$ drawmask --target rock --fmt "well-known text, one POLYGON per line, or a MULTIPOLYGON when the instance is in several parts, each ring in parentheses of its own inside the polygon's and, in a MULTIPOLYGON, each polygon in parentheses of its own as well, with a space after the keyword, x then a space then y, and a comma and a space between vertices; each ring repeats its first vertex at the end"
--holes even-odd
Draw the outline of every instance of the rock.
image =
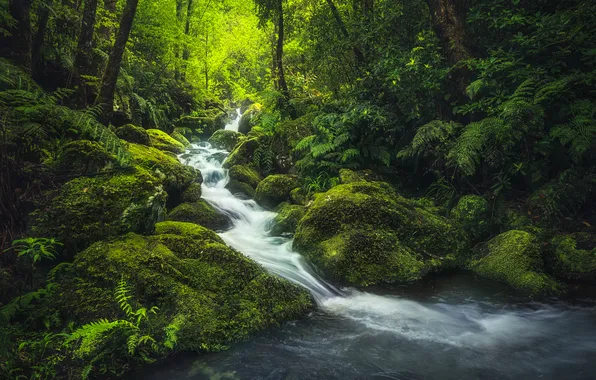
POLYGON ((261 175, 253 168, 247 165, 235 165, 229 169, 229 173, 230 179, 249 184, 251 187, 256 188, 262 180, 261 175))
POLYGON ((302 205, 307 205, 310 199, 307 193, 301 188, 296 188, 290 192, 290 199, 293 204, 302 205))
POLYGON ((308 293, 290 282, 269 274, 259 265, 225 245, 213 231, 189 223, 166 222, 156 225, 156 236, 142 236, 131 233, 113 240, 98 242, 77 255, 72 265, 61 270, 57 279, 58 283, 51 303, 68 320, 80 324, 104 318, 111 319, 123 317, 114 296, 114 290, 121 279, 126 279, 134 305, 147 307, 158 306, 157 314, 149 316, 148 323, 155 336, 161 338, 165 327, 172 324, 178 325, 176 351, 214 351, 225 349, 230 343, 247 338, 250 334, 301 316, 312 308, 312 302, 308 293))
POLYGON ((259 146, 258 138, 247 138, 239 143, 231 152, 223 163, 223 168, 230 168, 237 165, 242 165, 251 164, 253 160, 253 155, 255 151, 259 146))
POLYGON ((202 177, 201 181, 193 182, 188 188, 182 192, 180 199, 181 203, 189 203, 198 202, 201 198, 202 194, 202 190, 201 186, 202 182, 202 177))
POLYGON ((462 197, 451 211, 451 217, 463 226, 464 230, 468 233, 472 240, 477 241, 490 235, 491 229, 491 212, 490 207, 486 199, 477 195, 467 195, 462 197))
POLYGON ((255 104, 250 105, 247 110, 243 113, 239 122, 239 126, 238 131, 241 133, 245 134, 249 133, 253 126, 257 125, 260 119, 262 109, 262 105, 258 103, 253 103, 255 104))
POLYGON ((429 272, 453 266, 464 261, 463 253, 467 245, 465 233, 460 227, 405 198, 398 196, 390 185, 380 182, 357 182, 336 186, 325 193, 317 194, 314 201, 298 224, 294 239, 293 247, 338 280, 357 285, 369 285, 387 282, 409 282, 420 279, 429 272))
POLYGON ((132 124, 127 124, 123 126, 118 128, 117 128, 115 132, 118 137, 128 142, 145 145, 149 145, 150 143, 149 135, 145 129, 141 127, 138 127, 132 124))
POLYGON ((193 203, 182 203, 172 210, 168 215, 167 220, 171 221, 186 222, 194 223, 215 230, 225 230, 231 226, 231 222, 229 218, 219 212, 212 206, 204 200, 200 200, 193 203))
POLYGON ((364 170, 356 171, 349 169, 340 169, 339 173, 339 177, 340 183, 345 184, 364 181, 383 181, 382 176, 373 172, 372 170, 364 170))
POLYGON ((287 203, 283 203, 277 207, 275 211, 278 213, 274 219, 272 228, 270 234, 274 236, 279 236, 288 233, 294 233, 299 222, 306 213, 306 209, 304 206, 294 205, 287 203))
POLYGON ((541 228, 535 225, 531 219, 527 215, 521 211, 511 208, 504 210, 502 218, 503 220, 503 227, 505 231, 512 230, 518 230, 528 232, 537 236, 541 236, 545 231, 541 228))
POLYGON ((310 113, 293 120, 286 119, 279 122, 275 127, 275 133, 273 136, 272 147, 275 154, 275 164, 276 168, 279 172, 286 173, 294 166, 296 161, 301 158, 300 155, 293 151, 295 146, 302 140, 307 137, 314 134, 313 121, 320 113, 310 113))
POLYGON ((214 147, 219 149, 223 149, 231 152, 234 148, 245 136, 241 133, 229 130, 225 130, 217 130, 207 141, 214 147))
POLYGON ((255 191, 255 201, 261 205, 273 209, 282 202, 290 200, 290 195, 291 191, 300 186, 300 181, 298 177, 294 175, 275 174, 267 177, 259 183, 255 191))
POLYGON ((129 143, 125 147, 131 154, 137 164, 146 169, 151 171, 153 175, 162 181, 166 190, 172 199, 178 199, 183 191, 189 187, 193 182, 203 182, 199 172, 195 169, 189 166, 182 164, 176 157, 155 148, 142 145, 129 143))
POLYGON ((148 129, 147 132, 149 136, 150 146, 158 149, 164 151, 171 152, 177 154, 183 153, 185 149, 184 145, 173 138, 166 133, 160 130, 154 129, 148 129))
POLYGON ((226 187, 231 193, 235 195, 239 195, 244 198, 253 198, 255 190, 253 187, 248 184, 234 180, 230 180, 226 186, 226 187))
POLYGON ((191 145, 190 143, 185 136, 178 132, 174 131, 171 135, 171 137, 182 144, 185 148, 190 146, 191 145))
POLYGON ((505 283, 522 293, 531 296, 555 295, 561 292, 562 288, 560 284, 543 272, 544 267, 539 245, 534 235, 523 231, 512 230, 501 234, 490 240, 479 252, 480 258, 471 262, 471 269, 478 275, 497 281, 505 283))
POLYGON ((203 110, 196 116, 183 116, 175 123, 175 127, 180 128, 185 128, 189 129, 201 139, 205 139, 209 137, 218 130, 223 129, 226 123, 227 113, 217 108, 203 110))
POLYGON ((77 140, 64 145, 57 159, 50 164, 58 173, 74 177, 78 176, 95 175, 108 171, 118 166, 116 157, 108 153, 99 143, 86 140, 77 140))
POLYGON ((30 215, 30 234, 36 237, 53 237, 65 244, 65 249, 71 253, 84 248, 97 241, 128 232, 149 233, 153 231, 154 224, 163 219, 165 211, 166 194, 163 190, 160 181, 141 168, 136 168, 133 172, 119 174, 112 176, 82 177, 67 182, 53 199, 30 215))
POLYGON ((565 280, 580 281, 596 281, 596 238, 592 235, 584 233, 579 233, 574 235, 559 235, 552 239, 547 250, 546 261, 549 270, 557 277, 565 280))

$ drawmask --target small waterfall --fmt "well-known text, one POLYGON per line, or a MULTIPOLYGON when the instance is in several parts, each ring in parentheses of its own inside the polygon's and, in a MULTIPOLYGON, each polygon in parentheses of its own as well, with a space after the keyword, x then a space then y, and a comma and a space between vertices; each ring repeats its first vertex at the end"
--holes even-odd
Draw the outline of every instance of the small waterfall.
POLYGON ((234 111, 236 111, 236 115, 234 119, 224 127, 225 130, 238 131, 239 127, 239 123, 242 115, 241 113, 241 109, 239 108, 238 108, 234 111))

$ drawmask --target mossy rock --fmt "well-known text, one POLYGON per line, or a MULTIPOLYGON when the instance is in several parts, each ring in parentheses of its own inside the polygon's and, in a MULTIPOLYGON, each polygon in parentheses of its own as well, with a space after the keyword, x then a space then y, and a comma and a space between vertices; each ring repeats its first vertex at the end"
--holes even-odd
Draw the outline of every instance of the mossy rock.
POLYGON ((152 232, 156 222, 163 220, 167 195, 163 190, 160 181, 140 167, 134 171, 111 176, 83 177, 69 181, 60 189, 55 197, 30 215, 30 235, 38 237, 52 237, 65 244, 67 251, 71 253, 84 248, 99 240, 129 232, 148 233, 152 232))
POLYGON ((175 122, 175 127, 180 128, 189 129, 193 131, 193 134, 197 135, 201 139, 205 139, 209 137, 218 130, 223 129, 226 123, 227 113, 219 109, 207 109, 199 112, 197 116, 184 116, 175 122))
POLYGON ((248 184, 255 189, 262 180, 262 178, 258 171, 251 167, 247 165, 235 165, 229 169, 229 176, 231 180, 243 182, 248 184))
POLYGON ((532 220, 525 214, 521 211, 512 208, 504 209, 503 216, 503 221, 502 226, 504 230, 518 230, 528 232, 537 236, 541 236, 545 233, 544 229, 534 224, 532 220))
POLYGON ((223 167, 228 169, 234 166, 239 165, 243 165, 252 164, 253 160, 253 156, 255 151, 259 146, 259 142, 257 138, 247 138, 239 143, 231 152, 223 163, 223 167))
POLYGON ((147 132, 149 136, 150 146, 158 149, 164 151, 171 152, 177 154, 183 153, 185 149, 184 145, 166 133, 160 130, 156 129, 148 129, 147 132))
POLYGON ((168 215, 167 220, 174 221, 195 223, 208 228, 216 230, 225 230, 231 226, 231 222, 229 218, 219 212, 212 206, 204 200, 200 200, 192 203, 183 203, 174 208, 168 215))
POLYGON ((183 164, 175 157, 168 153, 155 148, 142 145, 129 143, 126 147, 138 165, 152 172, 152 174, 163 182, 165 189, 172 198, 179 198, 180 194, 194 182, 202 182, 199 171, 189 166, 183 164))
POLYGON ((463 226, 464 229, 475 242, 490 235, 491 229, 491 213, 488 201, 483 197, 476 195, 467 195, 462 197, 461 197, 456 206, 451 211, 451 217, 463 226))
POLYGON ((184 147, 188 147, 191 145, 187 138, 182 134, 178 132, 174 131, 171 135, 172 138, 181 143, 184 147))
POLYGON ((278 213, 274 219, 272 228, 270 234, 274 236, 279 236, 288 233, 294 233, 299 222, 306 213, 306 207, 287 203, 283 203, 277 207, 275 211, 278 213))
POLYGON ((427 210, 408 199, 398 196, 390 185, 380 182, 361 182, 339 185, 324 193, 318 194, 306 214, 298 224, 293 245, 296 250, 304 254, 327 272, 338 279, 354 285, 369 285, 385 282, 408 282, 421 278, 427 273, 459 264, 465 261, 464 253, 467 246, 467 238, 462 228, 450 221, 427 210), (369 261, 380 268, 383 262, 395 269, 390 276, 387 272, 372 273, 372 266, 364 268, 359 272, 359 264, 369 261), (384 250, 361 250, 367 243, 384 250), (347 241, 341 244, 342 239, 347 241))
POLYGON ((546 259, 549 271, 553 273, 556 277, 566 280, 579 281, 596 281, 596 239, 593 235, 582 233, 572 235, 559 235, 552 239, 547 250, 546 259))
POLYGON ((247 183, 241 182, 234 180, 230 180, 226 186, 226 187, 232 194, 240 196, 244 198, 254 198, 255 189, 247 183))
POLYGON ((273 209, 282 202, 290 200, 290 195, 291 191, 300 186, 300 178, 294 175, 275 174, 267 177, 260 182, 256 188, 254 199, 261 205, 273 209))
POLYGON ((118 166, 116 157, 108 153, 99 143, 86 140, 77 140, 64 145, 58 157, 55 161, 51 162, 50 166, 60 174, 74 177, 78 176, 95 175, 111 170, 118 166))
POLYGON ((249 133, 251 129, 259 123, 262 110, 262 105, 258 103, 253 103, 255 104, 250 105, 246 111, 242 115, 239 122, 239 126, 238 130, 240 133, 247 134, 249 133))
MULTIPOLYGON (((296 161, 301 158, 299 153, 293 151, 294 147, 305 138, 314 134, 313 121, 321 112, 316 113, 310 113, 293 120, 287 119, 280 121, 275 127, 275 134, 273 135, 272 148, 275 153, 275 159, 276 169, 282 172, 287 172, 290 168, 294 166, 296 161)), ((250 134, 257 129, 254 127, 250 134)))
POLYGON ((230 343, 247 338, 250 334, 301 316, 312 308, 311 298, 306 291, 287 281, 269 274, 255 262, 226 246, 216 234, 202 227, 187 223, 165 222, 156 226, 159 235, 142 236, 131 233, 114 240, 98 242, 77 255, 72 265, 63 269, 57 277, 58 282, 52 303, 66 319, 78 324, 91 322, 103 318, 111 319, 123 317, 114 297, 114 290, 121 278, 125 279, 131 291, 131 303, 148 307, 155 306, 159 308, 156 315, 150 315, 148 322, 150 331, 160 332, 170 324, 178 324, 176 351, 215 351, 227 348, 230 343))
POLYGON ((293 189, 290 193, 290 199, 293 204, 302 205, 307 205, 310 200, 310 198, 304 189, 300 187, 293 189))
POLYGON ((219 149, 223 149, 228 151, 232 151, 237 144, 246 137, 244 135, 238 132, 229 130, 225 130, 217 130, 207 141, 214 147, 219 149))
POLYGON ((350 169, 344 169, 340 169, 339 173, 339 177, 340 183, 345 184, 364 181, 383 181, 382 176, 368 169, 366 170, 355 171, 350 169))
POLYGON ((198 182, 193 182, 187 189, 183 191, 180 197, 180 201, 183 203, 190 203, 197 202, 201 199, 202 193, 202 181, 198 182))
POLYGON ((144 128, 136 126, 132 124, 127 124, 118 128, 117 128, 115 132, 118 137, 128 142, 145 145, 149 145, 150 143, 149 134, 144 128))
POLYGON ((544 267, 539 244, 535 236, 525 231, 512 230, 501 234, 492 239, 483 247, 479 251, 480 258, 471 262, 471 269, 478 275, 507 284, 518 291, 529 296, 542 296, 559 294, 562 290, 562 286, 552 278, 544 273, 544 267))

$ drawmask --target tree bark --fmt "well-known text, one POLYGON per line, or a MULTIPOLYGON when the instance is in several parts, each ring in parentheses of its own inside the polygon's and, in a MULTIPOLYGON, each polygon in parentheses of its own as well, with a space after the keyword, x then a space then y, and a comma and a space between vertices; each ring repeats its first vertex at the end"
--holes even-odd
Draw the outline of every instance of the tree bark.
POLYGON ((106 124, 109 122, 113 114, 114 95, 119 74, 123 55, 127 44, 135 16, 139 0, 127 0, 121 19, 119 28, 114 45, 112 49, 106 69, 104 73, 98 103, 102 105, 103 109, 102 116, 102 121, 106 124))
MULTIPOLYGON (((179 43, 180 42, 177 42, 174 47, 175 51, 175 59, 176 57, 175 66, 175 71, 174 75, 176 80, 179 80, 181 76, 180 71, 180 64, 178 60, 180 57, 180 51, 181 47, 179 43)), ((181 25, 183 21, 183 0, 176 0, 176 16, 177 20, 181 25)))
POLYGON ((84 84, 81 75, 92 75, 93 57, 93 34, 95 26, 98 0, 85 0, 80 32, 78 37, 77 50, 75 57, 75 62, 74 85, 79 86, 78 106, 85 107, 89 101, 88 90, 84 84))
POLYGON ((352 44, 352 48, 356 61, 357 66, 361 66, 364 62, 364 56, 362 52, 354 43, 351 39, 350 34, 337 8, 332 0, 326 0, 340 31, 346 40, 347 39, 352 44))
POLYGON ((283 0, 278 0, 278 7, 277 12, 278 20, 277 24, 278 34, 275 57, 277 76, 277 86, 286 100, 290 99, 289 91, 285 77, 285 74, 283 66, 284 33, 283 3, 283 0))
MULTIPOLYGON (((188 0, 185 30, 184 32, 187 37, 190 35, 190 24, 192 13, 193 0, 188 0)), ((190 57, 190 50, 187 43, 185 44, 183 52, 183 67, 181 76, 182 80, 185 80, 187 66, 187 62, 190 57)))
POLYGON ((11 36, 4 38, 1 45, 3 45, 2 52, 2 56, 11 58, 14 63, 20 65, 30 72, 31 70, 31 63, 32 57, 31 53, 32 43, 32 36, 30 14, 32 0, 10 0, 9 5, 9 13, 16 20, 16 25, 10 29, 11 36))
MULTIPOLYGON (((104 0, 104 8, 108 13, 111 16, 108 18, 112 19, 116 12, 117 0, 104 0)), ((99 30, 99 34, 106 40, 110 40, 113 31, 111 27, 104 25, 102 25, 99 30)))
POLYGON ((45 5, 40 5, 38 11, 38 27, 33 40, 32 45, 31 58, 32 56, 31 66, 34 78, 37 80, 41 79, 43 75, 43 65, 41 61, 41 53, 43 49, 49 16, 49 9, 53 4, 53 0, 47 0, 45 5))

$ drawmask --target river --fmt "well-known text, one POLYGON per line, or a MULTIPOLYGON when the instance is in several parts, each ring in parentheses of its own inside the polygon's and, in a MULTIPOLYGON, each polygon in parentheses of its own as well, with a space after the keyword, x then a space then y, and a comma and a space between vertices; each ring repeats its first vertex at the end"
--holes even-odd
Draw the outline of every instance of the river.
MULTIPOLYGON (((268 233, 274 214, 261 208, 252 200, 234 196, 225 187, 229 179, 221 164, 227 152, 216 149, 205 142, 191 146, 182 161, 201 170, 204 178, 203 198, 233 220, 233 228, 220 234, 226 243, 259 263, 271 272, 303 286, 311 293, 317 305, 316 311, 300 320, 286 323, 257 335, 247 342, 237 344, 227 351, 209 354, 180 356, 143 374, 143 378, 156 380, 179 379, 445 379, 596 379, 596 303, 589 299, 577 299, 573 302, 553 301, 546 303, 533 302, 511 295, 498 284, 479 280, 466 273, 451 274, 433 278, 419 284, 360 290, 348 288, 338 289, 316 275, 316 270, 297 253, 292 251, 290 238, 271 237, 268 233)), ((234 130, 238 124, 236 120, 225 128, 234 130)))

